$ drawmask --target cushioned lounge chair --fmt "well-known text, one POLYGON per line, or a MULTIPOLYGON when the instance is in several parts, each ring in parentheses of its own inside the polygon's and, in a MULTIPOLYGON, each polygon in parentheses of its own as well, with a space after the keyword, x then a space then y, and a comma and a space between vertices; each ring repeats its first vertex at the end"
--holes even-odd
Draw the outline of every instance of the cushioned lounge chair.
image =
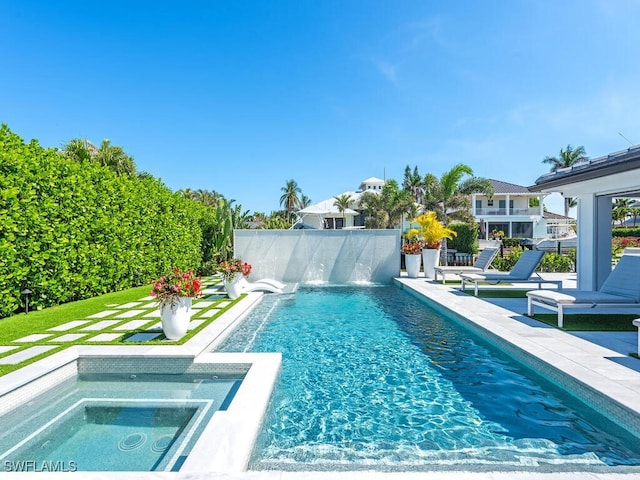
POLYGON ((475 287, 474 295, 478 296, 478 283, 483 282, 493 284, 506 283, 538 283, 538 288, 542 288, 542 284, 555 284, 559 290, 562 286, 562 281, 546 280, 539 275, 535 271, 545 254, 545 251, 533 250, 525 250, 510 272, 505 272, 481 274, 462 274, 461 277, 462 282, 460 290, 465 291, 465 285, 468 283, 473 283, 475 287))
POLYGON ((442 277, 442 283, 445 283, 446 274, 455 274, 460 275, 464 273, 478 273, 485 272, 489 267, 498 252, 498 248, 486 248, 480 252, 480 253, 473 265, 474 266, 439 266, 435 267, 435 273, 434 278, 437 283, 439 273, 442 277))
POLYGON ((637 277, 640 270, 640 255, 623 255, 602 286, 598 291, 588 291, 580 290, 560 292, 541 290, 535 290, 527 292, 528 302, 528 316, 533 315, 534 305, 557 312, 558 316, 557 322, 559 327, 563 327, 563 315, 565 309, 570 308, 623 307, 634 307, 640 309, 640 282, 637 277))

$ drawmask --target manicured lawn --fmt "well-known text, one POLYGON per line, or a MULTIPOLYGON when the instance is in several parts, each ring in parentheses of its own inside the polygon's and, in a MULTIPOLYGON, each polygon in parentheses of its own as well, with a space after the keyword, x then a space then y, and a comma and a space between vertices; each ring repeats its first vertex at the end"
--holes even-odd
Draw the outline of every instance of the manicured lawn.
POLYGON ((52 307, 38 311, 31 311, 27 314, 22 313, 0 320, 0 344, 5 344, 16 339, 35 333, 41 332, 70 321, 84 318, 95 313, 108 308, 110 304, 122 304, 138 300, 149 295, 150 287, 146 285, 139 287, 133 288, 118 292, 111 293, 89 299, 69 303, 52 307))
MULTIPOLYGON (((141 345, 180 345, 187 341, 246 296, 242 295, 234 300, 229 299, 225 293, 210 293, 193 301, 194 306, 191 329, 180 340, 170 341, 165 338, 158 326, 160 319, 157 315, 157 306, 149 296, 150 290, 149 286, 142 286, 85 300, 74 302, 24 314, 24 313, 0 320, 0 346, 11 346, 13 349, 0 354, 1 357, 6 357, 35 346, 55 347, 46 352, 17 364, 0 364, 0 376, 9 373, 73 345, 117 345, 122 346, 141 345), (144 339, 131 339, 135 334, 145 333, 144 339), (101 321, 102 325, 95 331, 91 326, 101 321), (38 334, 40 338, 24 338, 38 334), (63 325, 58 329, 54 328, 63 325)), ((220 281, 215 278, 203 279, 203 288, 211 287, 220 281)))
MULTIPOLYGON (((564 314, 563 325, 562 330, 571 331, 636 331, 637 327, 633 326, 632 321, 639 316, 637 314, 564 314)), ((532 318, 557 328, 557 314, 534 314, 532 318)))

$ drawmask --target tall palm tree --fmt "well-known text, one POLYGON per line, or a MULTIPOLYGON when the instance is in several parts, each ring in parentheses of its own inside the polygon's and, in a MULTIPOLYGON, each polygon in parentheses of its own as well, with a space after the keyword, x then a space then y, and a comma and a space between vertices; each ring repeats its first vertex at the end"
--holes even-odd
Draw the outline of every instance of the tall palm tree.
POLYGON ((423 199, 424 195, 424 191, 423 180, 418 171, 418 167, 416 165, 412 173, 408 164, 405 169, 403 187, 404 190, 410 192, 414 199, 416 203, 422 204, 423 199))
POLYGON ((339 196, 334 196, 334 203, 333 205, 337 207, 340 213, 342 213, 343 219, 343 228, 345 225, 345 213, 344 215, 345 210, 349 208, 349 204, 351 203, 351 195, 346 193, 339 196))
POLYGON ((300 208, 303 209, 307 207, 311 204, 311 198, 307 197, 306 195, 302 194, 300 198, 300 208))
POLYGON ((96 149, 88 140, 76 138, 63 145, 62 150, 62 155, 77 162, 90 161, 95 153, 96 149))
MULTIPOLYGON (((560 150, 559 157, 554 157, 548 156, 543 159, 542 163, 551 164, 550 172, 555 172, 560 169, 564 168, 568 168, 580 163, 588 161, 585 150, 583 146, 576 147, 575 149, 569 144, 565 149, 561 148, 560 150)), ((569 216, 569 209, 577 204, 576 199, 569 197, 564 197, 564 215, 569 216)))
POLYGON ((630 214, 631 207, 635 201, 629 198, 616 198, 613 205, 612 214, 612 220, 616 220, 620 221, 620 226, 622 227, 627 218, 630 214))
POLYGON ((284 207, 287 212, 288 220, 291 221, 292 214, 295 210, 300 208, 300 202, 299 195, 301 194, 301 190, 296 181, 292 179, 286 182, 285 186, 281 188, 281 191, 284 192, 280 199, 280 205, 284 207))
MULTIPOLYGON (((457 164, 450 170, 442 175, 440 179, 431 174, 426 175, 424 181, 425 194, 424 205, 427 210, 436 212, 439 219, 447 228, 451 220, 474 222, 471 212, 470 195, 474 193, 482 193, 493 196, 493 186, 490 180, 473 176, 473 170, 465 164, 457 164)), ((444 264, 447 264, 447 240, 445 237, 442 244, 444 264)))
POLYGON ((135 174, 135 165, 132 157, 125 153, 121 147, 113 145, 112 146, 110 141, 105 139, 101 143, 100 147, 94 155, 95 160, 102 165, 107 166, 117 173, 120 174, 135 174))

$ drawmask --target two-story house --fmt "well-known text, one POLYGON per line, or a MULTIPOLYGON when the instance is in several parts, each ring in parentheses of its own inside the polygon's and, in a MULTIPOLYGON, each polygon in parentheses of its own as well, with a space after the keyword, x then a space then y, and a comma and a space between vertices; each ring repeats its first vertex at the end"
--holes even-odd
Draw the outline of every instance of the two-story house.
POLYGON ((531 192, 527 187, 491 179, 494 190, 493 197, 478 193, 471 195, 472 213, 480 225, 480 238, 485 239, 491 238, 492 232, 502 231, 506 237, 535 239, 563 237, 573 233, 574 220, 570 218, 544 211, 543 202, 545 195, 538 192, 531 192))

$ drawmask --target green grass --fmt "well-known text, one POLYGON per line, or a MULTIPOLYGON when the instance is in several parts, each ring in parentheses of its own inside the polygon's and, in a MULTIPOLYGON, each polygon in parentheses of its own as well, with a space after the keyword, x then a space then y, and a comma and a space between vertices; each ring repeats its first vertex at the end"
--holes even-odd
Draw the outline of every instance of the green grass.
POLYGON ((51 307, 38 311, 32 311, 27 314, 22 313, 0 320, 0 344, 4 344, 31 334, 41 332, 66 322, 84 318, 95 313, 108 308, 109 304, 122 304, 138 300, 150 294, 150 286, 141 286, 88 299, 51 307))
MULTIPOLYGON (((564 315, 562 330, 569 331, 636 331, 637 327, 633 326, 632 321, 639 316, 636 314, 593 314, 576 314, 564 315)), ((557 314, 534 314, 532 318, 557 328, 557 314)))
MULTIPOLYGON (((246 296, 246 293, 233 301, 224 296, 198 311, 193 318, 203 320, 199 326, 187 332, 185 336, 175 341, 169 341, 162 335, 156 339, 142 342, 125 341, 136 333, 147 332, 150 327, 160 321, 160 319, 149 319, 148 323, 139 329, 120 332, 116 330, 119 325, 146 316, 145 312, 126 318, 108 318, 119 322, 106 329, 110 333, 122 333, 111 341, 99 342, 87 342, 85 338, 59 344, 55 343, 55 336, 82 332, 84 325, 62 331, 50 332, 51 328, 75 320, 82 320, 96 313, 110 309, 115 305, 139 301, 149 295, 149 286, 142 286, 89 299, 65 304, 26 314, 20 314, 0 320, 0 345, 9 345, 14 341, 32 334, 46 333, 53 335, 39 341, 19 343, 18 348, 9 351, 1 356, 7 356, 36 345, 51 345, 55 348, 18 364, 0 365, 0 376, 12 372, 71 346, 88 344, 95 345, 118 345, 122 346, 141 345, 179 345, 186 342, 246 296), (202 313, 212 308, 218 310, 210 317, 201 317, 202 313), (221 301, 230 302, 225 306, 218 305, 221 301)), ((194 299, 194 305, 208 298, 194 299)), ((217 283, 214 281, 207 284, 217 283)))
MULTIPOLYGON (((478 298, 526 298, 526 294, 527 290, 501 289, 478 289, 478 298)), ((474 295, 474 291, 473 286, 463 292, 470 295, 474 295)))

